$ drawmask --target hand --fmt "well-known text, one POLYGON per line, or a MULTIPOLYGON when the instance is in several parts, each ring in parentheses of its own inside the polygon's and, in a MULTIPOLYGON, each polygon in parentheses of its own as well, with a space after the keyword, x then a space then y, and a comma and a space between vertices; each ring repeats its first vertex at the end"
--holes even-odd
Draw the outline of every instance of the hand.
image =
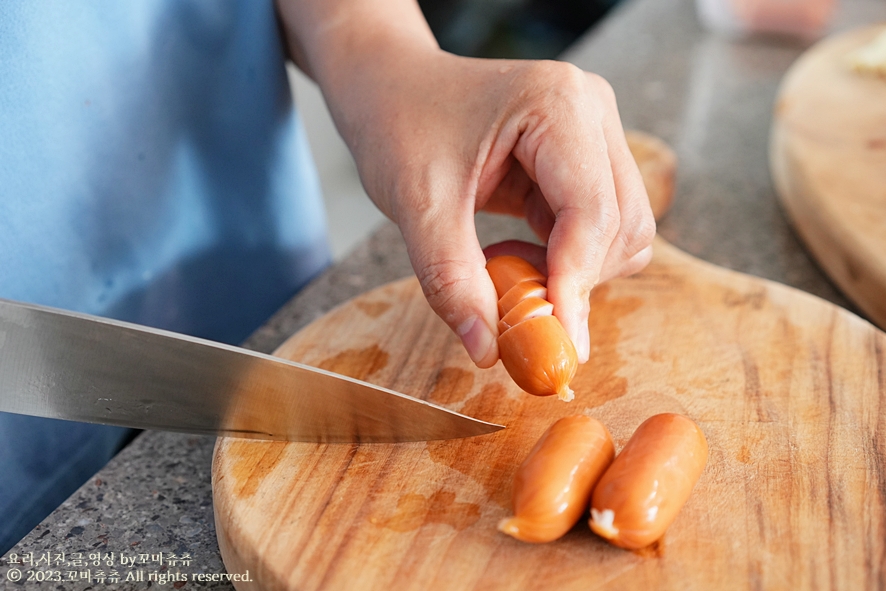
MULTIPOLYGON (((340 15, 334 27, 358 54, 338 57, 339 69, 321 65, 319 79, 340 131, 354 154, 364 186, 372 200, 401 228, 414 269, 431 306, 461 338, 472 359, 480 367, 492 366, 498 358, 496 297, 476 234, 473 215, 480 210, 523 216, 547 246, 548 299, 576 346, 580 361, 587 361, 590 349, 587 322, 590 290, 602 281, 636 272, 649 263, 655 226, 641 178, 626 143, 612 90, 603 79, 561 62, 484 60, 458 57, 444 52, 413 27, 364 36, 343 24, 340 15)), ((498 251, 518 249, 539 264, 542 252, 506 243, 498 251)))

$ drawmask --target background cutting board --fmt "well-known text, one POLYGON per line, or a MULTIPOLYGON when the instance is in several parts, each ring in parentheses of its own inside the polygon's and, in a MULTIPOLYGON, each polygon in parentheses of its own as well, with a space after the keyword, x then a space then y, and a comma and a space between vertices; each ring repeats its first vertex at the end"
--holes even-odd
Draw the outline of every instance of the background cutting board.
POLYGON ((869 42, 886 27, 880 25, 846 33, 817 44, 796 62, 784 79, 775 110, 770 157, 773 176, 782 202, 797 231, 810 251, 833 281, 878 325, 886 328, 886 79, 852 72, 846 56, 853 50, 869 42))
MULTIPOLYGON (((509 425, 495 435, 461 440, 393 445, 326 445, 218 439, 213 464, 214 507, 219 545, 229 573, 249 571, 254 580, 238 589, 452 589, 731 589, 876 588, 886 583, 886 336, 858 317, 803 292, 705 264, 658 240, 654 261, 642 274, 600 286, 592 295, 592 357, 572 381, 577 397, 572 403, 526 395, 513 384, 500 364, 489 370, 476 370, 456 338, 430 310, 415 279, 402 280, 367 293, 339 307, 293 336, 276 354, 394 388, 482 419, 509 425), (711 458, 690 501, 661 542, 639 553, 616 549, 593 535, 582 520, 566 537, 546 545, 527 545, 497 532, 495 524, 509 513, 513 473, 540 435, 558 417, 585 412, 605 422, 620 449, 640 422, 659 412, 680 412, 696 420, 708 437, 711 458)), ((647 184, 668 176, 662 167, 646 164, 647 184)), ((674 163, 655 149, 643 158, 674 163)))

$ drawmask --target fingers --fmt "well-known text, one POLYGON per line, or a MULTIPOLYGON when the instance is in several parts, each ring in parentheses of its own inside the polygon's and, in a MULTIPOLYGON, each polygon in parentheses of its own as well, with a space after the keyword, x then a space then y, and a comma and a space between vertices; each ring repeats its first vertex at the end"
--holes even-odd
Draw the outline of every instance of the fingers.
POLYGON ((558 317, 575 345, 580 362, 587 362, 590 350, 590 339, 587 322, 591 289, 600 282, 606 257, 620 227, 620 213, 605 138, 601 129, 585 119, 576 124, 552 129, 540 140, 532 161, 539 187, 556 219, 548 239, 548 292, 558 317))
POLYGON ((486 259, 477 239, 472 208, 461 208, 455 211, 435 212, 417 210, 417 215, 400 220, 400 226, 412 264, 429 304, 459 337, 473 362, 481 368, 491 367, 498 360, 497 333, 497 299, 494 287, 485 268, 486 259))
POLYGON ((575 345, 579 363, 588 361, 590 350, 590 338, 587 321, 590 308, 590 291, 600 282, 603 260, 617 229, 617 218, 614 205, 604 201, 605 197, 599 196, 594 199, 599 208, 563 208, 557 214, 557 220, 548 245, 548 292, 555 307, 555 314, 561 322, 575 345))
POLYGON ((550 206, 544 197, 538 185, 533 184, 532 189, 528 192, 526 200, 524 204, 524 215, 528 224, 538 238, 547 244, 555 223, 555 216, 550 206))
MULTIPOLYGON (((518 254, 548 273, 548 294, 556 315, 575 344, 580 362, 587 362, 591 348, 587 322, 591 289, 602 281, 638 271, 649 262, 655 226, 640 174, 625 141, 612 90, 604 80, 562 62, 529 62, 476 77, 478 81, 506 82, 487 93, 490 110, 472 109, 464 118, 439 129, 434 144, 423 144, 413 132, 401 135, 417 145, 401 150, 399 159, 388 156, 385 162, 400 163, 387 171, 394 180, 381 184, 372 192, 395 197, 390 209, 405 238, 412 263, 430 306, 458 334, 473 361, 480 367, 490 367, 498 360, 496 294, 485 268, 486 259, 477 239, 473 216, 477 209, 523 216, 548 248, 506 243, 487 248, 487 254, 518 254), (488 121, 477 121, 473 114, 492 112, 488 121), (419 178, 422 190, 411 187, 410 174, 419 178), (488 127, 492 136, 474 132, 488 127)), ((371 178, 376 167, 364 167, 360 177, 371 178)), ((458 62, 454 65, 476 67, 479 62, 458 62)), ((450 110, 446 116, 426 119, 451 121, 450 110)))
POLYGON ((653 249, 652 245, 649 245, 623 263, 620 271, 617 277, 624 277, 632 275, 642 270, 651 262, 653 255, 653 249))
POLYGON ((525 170, 511 155, 507 160, 508 171, 495 190, 483 206, 484 210, 491 213, 499 213, 524 217, 530 227, 542 241, 547 242, 549 236, 554 224, 554 216, 552 211, 536 183, 530 179, 525 170))
POLYGON ((601 78, 562 64, 558 75, 560 99, 557 104, 557 118, 529 126, 515 149, 514 154, 536 186, 525 191, 527 213, 535 210, 537 218, 534 228, 548 234, 548 292, 555 307, 554 312, 574 342, 580 362, 588 361, 590 345, 587 322, 590 292, 597 283, 638 271, 650 261, 655 227, 642 179, 625 140, 612 88, 601 78), (545 227, 544 214, 532 201, 540 195, 553 215, 553 226, 545 227))
POLYGON ((655 235, 656 227, 645 185, 635 160, 628 146, 621 124, 617 118, 604 128, 616 192, 620 218, 619 230, 606 256, 601 274, 601 282, 618 277, 628 276, 641 270, 651 259, 651 245, 655 235))

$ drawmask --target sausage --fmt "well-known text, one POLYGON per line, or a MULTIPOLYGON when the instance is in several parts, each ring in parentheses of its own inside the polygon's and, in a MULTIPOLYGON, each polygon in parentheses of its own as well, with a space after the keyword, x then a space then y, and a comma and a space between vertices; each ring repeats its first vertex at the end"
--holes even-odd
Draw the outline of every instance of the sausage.
POLYGON ((574 395, 569 385, 577 369, 577 354, 573 344, 557 318, 553 314, 553 306, 546 298, 546 277, 527 261, 518 257, 506 255, 489 258, 487 262, 487 269, 499 296, 499 312, 501 316, 498 341, 500 357, 505 368, 518 386, 530 394, 541 396, 556 395, 564 401, 572 400, 574 395))
POLYGON ((577 370, 577 357, 573 344, 560 323, 553 315, 534 317, 522 322, 500 334, 498 341, 500 357, 505 368, 516 384, 526 392, 539 396, 557 395, 561 400, 568 402, 574 398, 574 394, 569 385, 577 370))
POLYGON ((544 299, 537 297, 528 297, 518 303, 507 312, 501 319, 498 325, 499 332, 502 333, 522 322, 531 318, 542 316, 551 316, 553 312, 553 304, 544 299))
POLYGON ((682 415, 667 413, 653 416, 640 426, 601 478, 592 495, 590 527, 593 531, 615 545, 626 549, 638 549, 648 546, 662 537, 688 499, 707 462, 708 448, 704 434, 693 421, 682 415))
POLYGON ((543 285, 546 285, 546 277, 529 262, 519 257, 510 255, 501 255, 489 259, 486 264, 486 269, 492 280, 499 298, 500 298, 515 285, 524 281, 534 281, 543 285))
POLYGON ((560 538, 581 518, 588 505, 593 488, 615 456, 613 442, 607 429, 597 419, 580 415, 562 418, 549 427, 536 444, 516 472, 512 497, 514 516, 501 520, 498 525, 499 530, 521 541, 535 543, 549 542, 560 538))
POLYGON ((535 297, 543 299, 547 299, 547 290, 544 284, 532 280, 528 280, 516 284, 510 289, 499 299, 498 306, 499 315, 502 317, 521 301, 530 297, 535 297))

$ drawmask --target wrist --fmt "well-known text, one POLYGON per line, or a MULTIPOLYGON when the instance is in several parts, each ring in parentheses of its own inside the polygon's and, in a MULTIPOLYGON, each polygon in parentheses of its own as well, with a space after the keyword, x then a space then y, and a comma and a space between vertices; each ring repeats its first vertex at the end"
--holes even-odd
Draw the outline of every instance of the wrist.
POLYGON ((412 62, 442 53, 416 2, 412 0, 325 0, 318 2, 302 0, 277 0, 291 54, 299 67, 318 83, 341 131, 356 104, 372 101, 372 95, 384 93, 412 62))

